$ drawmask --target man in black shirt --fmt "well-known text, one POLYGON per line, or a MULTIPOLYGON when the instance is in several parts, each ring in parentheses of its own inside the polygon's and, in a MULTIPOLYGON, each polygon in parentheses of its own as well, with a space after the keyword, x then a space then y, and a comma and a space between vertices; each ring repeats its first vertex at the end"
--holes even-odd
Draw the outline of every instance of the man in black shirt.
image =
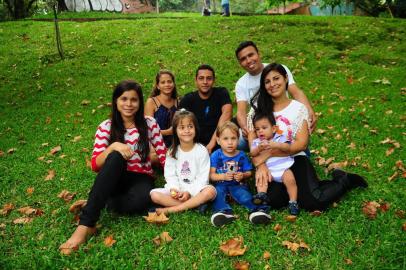
POLYGON ((208 65, 200 65, 197 69, 195 77, 195 80, 197 91, 186 94, 179 104, 179 108, 184 108, 192 112, 196 115, 199 125, 200 131, 199 142, 206 146, 209 153, 210 153, 217 148, 216 135, 216 128, 221 125, 226 121, 230 120, 232 116, 232 106, 229 94, 226 88, 222 87, 213 87, 215 82, 215 73, 213 68, 208 65))

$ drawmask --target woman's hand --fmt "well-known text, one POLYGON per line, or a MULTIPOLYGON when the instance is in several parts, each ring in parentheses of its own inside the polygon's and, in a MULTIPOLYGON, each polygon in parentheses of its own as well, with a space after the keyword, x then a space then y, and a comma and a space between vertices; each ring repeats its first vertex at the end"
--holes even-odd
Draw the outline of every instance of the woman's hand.
POLYGON ((177 199, 182 202, 189 200, 191 196, 189 192, 185 191, 186 192, 178 192, 178 197, 177 199))
POLYGON ((134 152, 129 145, 122 143, 118 142, 114 142, 110 147, 112 148, 110 149, 118 152, 122 155, 125 160, 129 160, 134 154, 134 152))
POLYGON ((257 167, 256 174, 255 173, 256 185, 257 187, 261 187, 267 185, 267 182, 269 182, 271 178, 270 172, 265 163, 263 163, 257 167))

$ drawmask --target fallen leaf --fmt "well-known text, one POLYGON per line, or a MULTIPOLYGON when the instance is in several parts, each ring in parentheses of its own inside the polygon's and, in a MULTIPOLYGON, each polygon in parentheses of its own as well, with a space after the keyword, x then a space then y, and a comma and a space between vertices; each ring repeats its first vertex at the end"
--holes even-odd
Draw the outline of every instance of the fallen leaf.
POLYGON ((284 246, 290 250, 295 251, 293 252, 297 252, 298 248, 299 250, 300 245, 297 243, 292 242, 288 241, 283 241, 282 244, 284 246))
POLYGON ((232 238, 222 243, 221 242, 220 249, 221 251, 228 256, 238 256, 242 255, 246 252, 247 248, 245 245, 243 248, 243 239, 240 235, 239 237, 232 238))
POLYGON ((38 157, 37 160, 43 161, 45 158, 45 156, 40 156, 42 157, 38 157))
POLYGON ((234 263, 234 269, 239 270, 248 270, 250 267, 250 263, 245 261, 238 261, 234 263))
POLYGON ((149 223, 158 224, 167 224, 169 221, 169 219, 164 213, 158 214, 155 212, 148 212, 148 216, 143 216, 145 220, 149 223))
POLYGON ((305 242, 301 241, 299 243, 299 247, 302 248, 304 248, 308 250, 309 252, 310 250, 310 248, 305 242))
POLYGON ((0 229, 2 229, 2 230, 6 228, 6 224, 5 223, 1 223, 0 225, 0 229))
POLYGON ((111 235, 107 236, 104 240, 104 245, 107 247, 111 247, 115 242, 116 244, 116 240, 113 237, 113 235, 111 235))
POLYGON ((320 134, 324 134, 326 131, 323 129, 318 129, 317 128, 316 133, 320 134))
POLYGON ((323 213, 322 212, 318 210, 316 210, 312 212, 311 211, 310 215, 318 217, 319 216, 323 213))
POLYGON ((17 210, 22 214, 27 216, 31 216, 36 215, 34 216, 39 216, 43 215, 44 212, 40 209, 36 209, 29 206, 24 207, 20 208, 17 210))
POLYGON ((388 176, 388 181, 391 182, 392 181, 397 177, 398 177, 399 174, 398 171, 395 171, 389 178, 388 176))
POLYGON ((64 154, 63 154, 58 157, 62 159, 66 157, 66 155, 64 154))
POLYGON ((14 220, 13 221, 14 224, 24 224, 29 223, 34 219, 30 217, 20 217, 22 218, 18 218, 14 220))
POLYGON ((283 229, 282 228, 282 227, 279 223, 275 225, 273 229, 273 230, 277 232, 283 229))
POLYGON ((328 171, 332 171, 333 169, 337 169, 346 167, 348 165, 348 161, 343 161, 345 162, 339 162, 331 163, 327 168, 328 171))
POLYGON ((55 176, 56 175, 55 170, 48 170, 48 174, 46 175, 45 180, 46 181, 52 180, 55 176))
POLYGON ((58 195, 58 197, 62 199, 66 202, 70 202, 75 196, 78 193, 72 193, 67 190, 62 190, 58 195))
POLYGON ((393 153, 395 149, 395 147, 392 147, 388 149, 385 154, 387 156, 391 155, 393 153))
POLYGON ((347 80, 348 84, 352 85, 354 82, 354 80, 352 76, 348 77, 347 76, 347 80))
POLYGON ((154 238, 153 239, 154 244, 158 246, 159 246, 163 244, 168 243, 174 240, 173 239, 168 232, 164 231, 159 235, 154 238))
POLYGON ((338 203, 336 202, 335 201, 332 205, 333 208, 337 208, 338 207, 338 203))
POLYGON ((82 100, 81 104, 82 106, 86 106, 90 104, 91 102, 90 101, 85 99, 86 100, 82 100))
POLYGON ((380 206, 380 204, 374 201, 372 201, 364 203, 362 210, 364 214, 365 215, 370 219, 375 219, 377 214, 377 210, 380 206))
POLYGON ((70 212, 76 214, 78 214, 81 210, 82 208, 86 206, 87 200, 78 200, 70 206, 69 211, 70 212))
POLYGON ((5 153, 3 152, 5 151, 0 150, 0 157, 3 157, 5 153))
POLYGON ((400 170, 403 172, 405 171, 405 169, 402 161, 401 160, 397 160, 399 161, 396 161, 395 166, 400 170))
POLYGON ((263 255, 263 257, 265 260, 269 260, 271 256, 270 252, 266 251, 265 251, 263 255))
POLYGON ((61 146, 57 146, 55 147, 50 150, 50 154, 53 155, 54 155, 60 151, 61 151, 61 146))
POLYGON ((351 142, 350 145, 347 146, 347 148, 354 149, 356 149, 356 147, 355 143, 351 142))
POLYGON ((292 223, 296 221, 297 220, 297 216, 293 215, 289 215, 285 217, 285 220, 289 222, 293 222, 292 223))
POLYGON ((92 168, 92 164, 90 159, 87 157, 85 157, 85 161, 86 167, 91 168, 92 168))
POLYGON ((41 146, 44 147, 48 146, 50 144, 48 143, 42 143, 41 146))
POLYGON ((404 224, 403 222, 402 229, 404 231, 406 231, 406 221, 404 224))
POLYGON ((82 148, 82 152, 88 153, 89 151, 89 149, 87 148, 82 148))
POLYGON ((26 193, 29 195, 31 195, 34 191, 35 190, 34 187, 29 187, 28 189, 27 187, 26 193))
POLYGON ((321 150, 323 154, 327 154, 328 150, 326 147, 322 146, 321 149, 321 150))
POLYGON ((0 210, 0 214, 4 216, 7 215, 15 208, 13 204, 12 203, 8 203, 3 206, 3 209, 0 210))
POLYGON ((395 215, 399 218, 403 219, 405 216, 405 211, 403 210, 396 210, 395 213, 395 215))
POLYGON ((13 154, 17 149, 16 148, 12 148, 8 150, 7 151, 8 154, 13 154))
POLYGON ((353 263, 351 259, 347 258, 344 260, 345 264, 350 265, 354 264, 353 263))
POLYGON ((382 212, 387 212, 390 208, 390 204, 387 202, 382 202, 379 207, 382 212))
POLYGON ((75 142, 79 142, 77 141, 81 140, 82 136, 78 135, 80 136, 75 136, 72 141, 75 142))

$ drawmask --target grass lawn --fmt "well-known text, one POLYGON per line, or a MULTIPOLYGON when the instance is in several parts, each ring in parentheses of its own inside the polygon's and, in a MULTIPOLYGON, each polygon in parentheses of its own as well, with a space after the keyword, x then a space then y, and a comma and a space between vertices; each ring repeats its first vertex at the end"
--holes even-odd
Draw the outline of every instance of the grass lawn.
MULTIPOLYGON (((406 269, 405 171, 398 161, 405 163, 406 21, 355 17, 303 17, 299 16, 257 17, 191 17, 184 18, 164 18, 86 22, 61 22, 60 27, 66 59, 61 61, 56 52, 53 22, 24 21, 0 23, 0 208, 11 202, 16 208, 7 215, 0 215, 0 269, 232 269, 235 262, 241 260, 249 262, 252 269, 406 269), (109 116, 112 87, 122 79, 133 78, 142 84, 145 96, 149 95, 156 72, 163 67, 175 72, 177 85, 182 95, 194 89, 194 71, 199 64, 209 63, 216 69, 217 85, 226 86, 234 99, 233 86, 243 72, 233 55, 239 41, 253 39, 260 48, 264 62, 280 62, 290 67, 300 88, 304 90, 319 115, 318 130, 312 137, 313 160, 322 179, 326 176, 326 165, 318 165, 332 156, 335 162, 346 162, 348 170, 366 176, 370 186, 367 190, 356 190, 348 194, 330 210, 317 217, 303 211, 295 223, 286 222, 287 210, 272 211, 273 223, 269 226, 252 226, 247 220, 247 212, 244 208, 234 207, 241 218, 221 230, 210 225, 210 213, 203 216, 195 212, 171 215, 169 224, 160 226, 148 224, 140 217, 120 217, 104 212, 100 220, 101 232, 70 257, 61 256, 57 248, 74 230, 73 215, 67 211, 70 205, 56 196, 64 189, 77 193, 75 200, 86 198, 95 176, 86 165, 91 153, 96 126, 109 116), (220 242, 241 235, 248 250, 239 258, 225 256, 219 249, 220 242), (16 210, 25 206, 41 209, 44 213, 26 224, 13 224, 14 219, 24 216, 16 210), (362 212, 363 203, 370 201, 381 203, 387 211, 379 210, 375 219, 369 219, 362 212), (157 248, 151 239, 166 230, 175 240, 157 248), (293 252, 282 245, 283 241, 304 242, 311 248, 293 252), (105 247, 104 240, 110 234, 118 241, 111 247, 105 247), (55 170, 55 177, 48 181, 44 180, 50 170, 55 170), (56 146, 61 146, 61 151, 52 156, 48 153, 56 146), (265 251, 271 252, 269 261, 262 258, 265 251), (281 230, 274 230, 275 224, 280 224, 281 230)), ((163 184, 161 175, 157 184, 163 184)))

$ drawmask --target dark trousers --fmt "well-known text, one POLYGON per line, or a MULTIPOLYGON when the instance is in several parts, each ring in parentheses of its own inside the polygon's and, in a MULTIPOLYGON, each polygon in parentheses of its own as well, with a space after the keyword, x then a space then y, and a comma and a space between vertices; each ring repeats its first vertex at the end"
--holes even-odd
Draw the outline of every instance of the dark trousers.
MULTIPOLYGON (((300 207, 308 211, 319 210, 323 210, 327 209, 329 205, 336 201, 350 189, 350 181, 346 174, 339 175, 331 180, 320 181, 317 176, 314 168, 309 159, 305 156, 296 156, 293 166, 290 168, 294 174, 298 190, 298 203, 300 207)), ((268 187, 268 194, 270 201, 270 206, 275 209, 281 208, 287 206, 289 199, 286 189, 283 183, 279 183, 272 181, 268 187)))
POLYGON ((154 188, 154 183, 153 179, 150 175, 131 172, 127 171, 127 163, 120 153, 113 151, 106 159, 105 163, 96 178, 88 198, 87 204, 83 209, 80 218, 79 224, 90 227, 94 227, 99 218, 101 210, 107 206, 109 210, 122 214, 140 214, 146 212, 151 205, 151 201, 149 192, 154 188))

